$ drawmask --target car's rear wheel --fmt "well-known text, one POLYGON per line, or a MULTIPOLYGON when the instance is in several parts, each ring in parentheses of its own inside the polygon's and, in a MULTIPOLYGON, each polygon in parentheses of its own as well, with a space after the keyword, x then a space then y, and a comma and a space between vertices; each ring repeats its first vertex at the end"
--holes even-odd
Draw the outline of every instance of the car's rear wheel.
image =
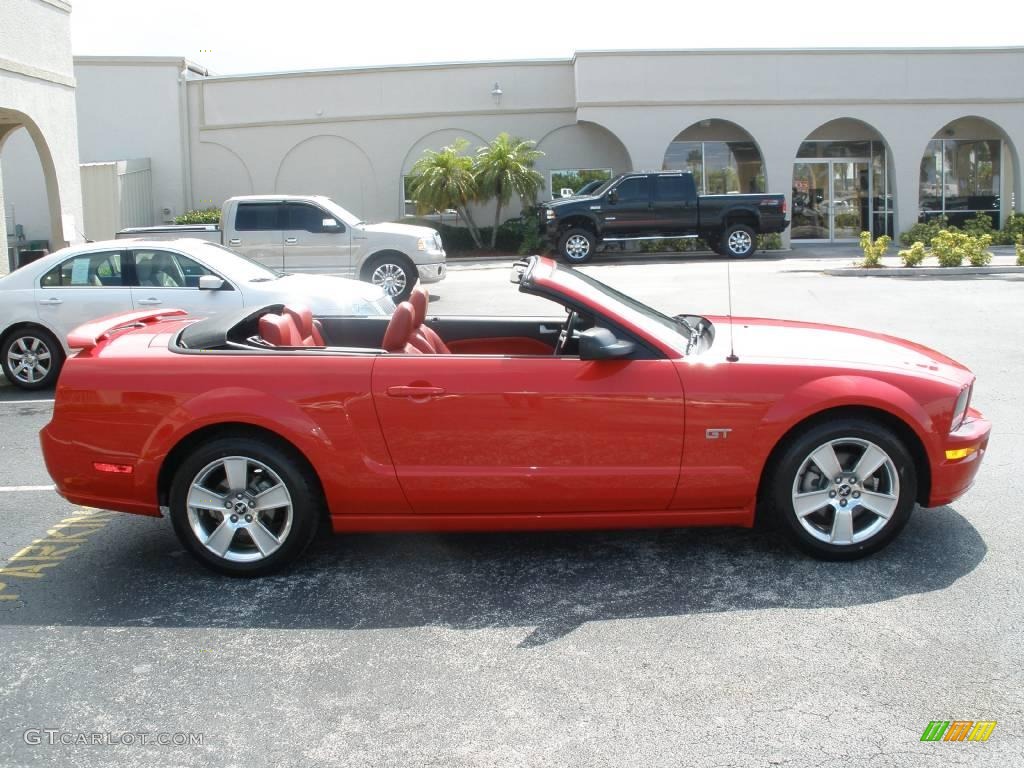
POLYGON ((790 443, 772 469, 771 501, 784 529, 797 546, 817 558, 829 560, 853 560, 878 551, 892 541, 908 521, 915 503, 917 475, 913 459, 905 445, 890 429, 870 421, 845 419, 813 426, 790 443))
POLYGON ((418 277, 415 267, 404 256, 396 254, 384 254, 374 257, 369 261, 363 273, 365 280, 380 287, 397 303, 408 299, 417 281, 418 277))
POLYGON ((572 264, 580 264, 588 262, 593 257, 597 244, 594 233, 586 229, 576 227, 566 230, 559 239, 558 251, 564 260, 572 264))
POLYGON ((58 378, 65 357, 63 349, 55 337, 44 329, 37 327, 26 327, 12 332, 5 337, 0 352, 0 360, 4 373, 11 383, 20 388, 27 390, 37 390, 52 387, 58 378))
POLYGON ((171 518, 175 530, 183 545, 206 566, 230 576, 258 576, 277 570, 295 559, 309 544, 316 532, 322 504, 318 485, 309 467, 292 452, 274 444, 247 437, 227 437, 214 440, 195 451, 179 467, 172 482, 170 497, 171 518))
POLYGON ((745 224, 735 224, 726 228, 723 233, 720 245, 722 254, 732 258, 747 258, 755 252, 757 243, 756 234, 752 228, 745 224))

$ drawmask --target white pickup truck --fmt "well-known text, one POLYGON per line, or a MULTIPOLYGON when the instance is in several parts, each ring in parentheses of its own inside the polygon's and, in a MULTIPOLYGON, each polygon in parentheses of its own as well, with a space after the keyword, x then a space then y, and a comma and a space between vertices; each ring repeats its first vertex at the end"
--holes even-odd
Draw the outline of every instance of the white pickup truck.
POLYGON ((357 278, 381 286, 396 302, 407 298, 416 282, 431 283, 441 281, 446 276, 446 256, 438 231, 429 228, 395 223, 367 224, 328 198, 323 196, 256 195, 229 198, 222 206, 220 225, 185 225, 128 228, 115 233, 117 238, 174 239, 186 237, 216 242, 271 268, 288 272, 328 273, 357 278))

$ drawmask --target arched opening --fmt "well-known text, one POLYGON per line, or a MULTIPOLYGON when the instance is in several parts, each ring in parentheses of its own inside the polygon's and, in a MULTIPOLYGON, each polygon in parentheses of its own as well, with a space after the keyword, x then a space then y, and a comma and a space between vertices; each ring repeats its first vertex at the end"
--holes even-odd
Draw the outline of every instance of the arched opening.
POLYGON ((1002 228, 1006 216, 1013 210, 1014 148, 1006 132, 993 122, 982 117, 968 116, 949 122, 936 133, 926 147, 920 164, 919 221, 925 221, 944 216, 950 224, 961 226, 968 220, 984 214, 992 218, 994 228, 1002 228))
POLYGON ((64 247, 67 243, 61 212, 60 194, 53 159, 43 134, 34 121, 22 112, 0 108, 0 168, 3 172, 0 200, 2 204, 6 237, 4 258, 0 260, 3 266, 13 269, 44 253, 64 247))
POLYGON ((795 240, 836 242, 856 240, 864 230, 875 236, 885 235, 893 236, 894 200, 892 192, 892 165, 885 141, 877 130, 863 121, 851 118, 839 118, 824 124, 808 135, 798 150, 793 173, 791 237, 795 240))
POLYGON ((663 170, 683 170, 693 173, 699 194, 723 194, 758 193, 766 191, 765 170, 761 151, 753 137, 742 127, 730 121, 721 119, 704 119, 688 127, 674 138, 666 150, 662 166, 663 170))

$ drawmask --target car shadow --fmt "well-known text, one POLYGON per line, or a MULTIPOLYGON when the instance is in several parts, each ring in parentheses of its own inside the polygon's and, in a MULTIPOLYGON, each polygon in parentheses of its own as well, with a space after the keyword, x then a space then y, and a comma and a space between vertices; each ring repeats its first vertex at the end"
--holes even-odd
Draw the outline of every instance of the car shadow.
POLYGON ((874 603, 945 588, 974 569, 985 556, 986 546, 975 528, 951 507, 916 512, 900 537, 880 554, 851 563, 820 562, 793 551, 774 531, 725 529, 683 529, 574 533, 498 534, 383 534, 324 537, 287 572, 255 580, 231 579, 207 571, 179 547, 166 522, 131 517, 117 518, 84 547, 40 580, 25 584, 19 608, 0 612, 0 624, 219 628, 366 629, 438 626, 467 630, 494 627, 534 628, 519 645, 525 649, 561 638, 586 622, 751 610, 836 608, 874 603))

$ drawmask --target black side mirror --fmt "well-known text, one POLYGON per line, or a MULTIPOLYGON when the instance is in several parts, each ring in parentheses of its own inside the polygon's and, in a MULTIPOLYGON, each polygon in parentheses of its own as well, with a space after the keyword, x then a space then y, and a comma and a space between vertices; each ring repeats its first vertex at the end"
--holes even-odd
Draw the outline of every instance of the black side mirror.
POLYGON ((596 360, 620 358, 630 355, 635 349, 635 344, 627 340, 619 340, 609 329, 594 327, 579 333, 579 355, 581 360, 596 360))
POLYGON ((606 196, 607 202, 610 204, 615 204, 618 199, 618 194, 616 189, 611 189, 606 196))

